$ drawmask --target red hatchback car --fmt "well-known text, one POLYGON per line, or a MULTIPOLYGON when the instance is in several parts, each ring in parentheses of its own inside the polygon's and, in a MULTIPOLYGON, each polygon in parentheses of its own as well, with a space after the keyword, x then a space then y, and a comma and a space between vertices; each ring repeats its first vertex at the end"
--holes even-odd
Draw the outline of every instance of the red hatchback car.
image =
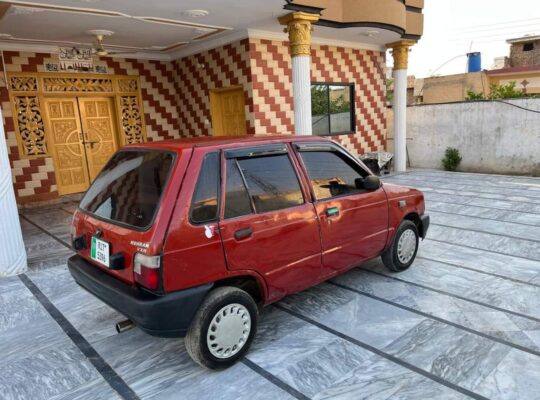
POLYGON ((420 237, 425 237, 429 224, 422 193, 413 189, 380 182, 362 163, 333 141, 319 137, 280 136, 254 138, 203 138, 126 146, 112 157, 82 199, 73 219, 72 243, 78 254, 68 260, 69 270, 78 284, 126 316, 147 333, 158 336, 185 337, 187 351, 197 363, 210 368, 223 368, 232 364, 246 352, 256 332, 259 306, 275 302, 287 295, 308 288, 378 256, 391 271, 401 271, 409 267, 415 259, 420 237))

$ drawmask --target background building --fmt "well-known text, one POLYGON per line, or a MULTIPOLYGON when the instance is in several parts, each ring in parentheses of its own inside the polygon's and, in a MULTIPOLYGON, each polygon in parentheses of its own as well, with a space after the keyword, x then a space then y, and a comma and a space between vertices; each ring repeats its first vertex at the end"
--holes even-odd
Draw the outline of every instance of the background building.
POLYGON ((489 79, 484 72, 470 72, 467 73, 443 76, 439 76, 424 78, 421 91, 422 95, 422 103, 427 104, 465 101, 468 91, 473 91, 479 93, 489 93, 489 79))
POLYGON ((511 44, 509 57, 505 57, 505 68, 532 66, 540 66, 540 36, 525 36, 507 40, 507 43, 511 44))
POLYGON ((490 92, 490 85, 506 85, 514 81, 517 90, 522 91, 524 97, 540 94, 540 36, 526 36, 506 41, 511 45, 509 56, 497 57, 494 61, 492 69, 471 71, 461 74, 428 77, 421 80, 409 76, 409 80, 414 79, 414 83, 409 82, 409 92, 408 104, 429 104, 465 101, 469 91, 483 94, 487 97, 490 92))
POLYGON ((540 94, 540 36, 526 36, 518 38, 506 40, 511 45, 509 57, 505 57, 503 68, 491 70, 487 72, 490 83, 501 85, 507 84, 513 81, 516 82, 516 88, 523 91, 524 95, 531 95, 540 94))

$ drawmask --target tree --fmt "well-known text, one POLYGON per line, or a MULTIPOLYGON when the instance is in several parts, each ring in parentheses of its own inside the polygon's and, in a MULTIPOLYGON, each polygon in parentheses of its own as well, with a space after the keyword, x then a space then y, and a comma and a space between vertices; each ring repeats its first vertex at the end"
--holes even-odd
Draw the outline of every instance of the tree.
POLYGON ((392 103, 393 99, 393 91, 392 89, 394 81, 393 79, 387 79, 386 82, 386 98, 388 103, 392 103))
POLYGON ((333 114, 338 113, 346 112, 350 111, 350 101, 342 94, 335 98, 330 100, 330 105, 329 102, 329 90, 327 86, 323 85, 313 85, 311 89, 312 115, 325 115, 329 112, 333 114), (328 106, 330 106, 330 110, 328 110, 328 106))
POLYGON ((469 90, 467 91, 467 95, 465 98, 466 101, 474 101, 485 100, 485 97, 483 93, 482 92, 478 92, 478 93, 471 90, 469 90))
POLYGON ((330 101, 330 113, 334 114, 335 113, 339 113, 346 112, 350 111, 350 101, 346 100, 344 96, 345 95, 341 95, 335 99, 330 101))
POLYGON ((500 99, 519 98, 524 97, 524 93, 521 91, 516 89, 516 81, 512 81, 505 85, 491 84, 490 89, 489 95, 487 97, 481 92, 476 92, 469 90, 465 99, 466 101, 487 100, 485 99, 492 100, 500 99))
POLYGON ((490 99, 500 99, 517 98, 524 97, 524 92, 515 89, 516 81, 512 81, 505 85, 490 84, 490 99))
POLYGON ((328 90, 326 86, 320 85, 312 85, 311 88, 312 115, 322 115, 327 113, 328 105, 328 90))

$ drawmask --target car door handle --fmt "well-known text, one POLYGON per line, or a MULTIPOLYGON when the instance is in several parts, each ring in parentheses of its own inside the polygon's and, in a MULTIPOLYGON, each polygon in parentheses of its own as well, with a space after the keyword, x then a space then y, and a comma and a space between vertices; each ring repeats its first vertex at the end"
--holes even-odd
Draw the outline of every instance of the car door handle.
POLYGON ((325 210, 325 214, 329 217, 334 217, 339 216, 339 208, 337 207, 332 207, 325 210))
POLYGON ((237 240, 241 240, 249 237, 252 236, 253 232, 252 228, 248 227, 236 231, 234 234, 235 239, 237 240))

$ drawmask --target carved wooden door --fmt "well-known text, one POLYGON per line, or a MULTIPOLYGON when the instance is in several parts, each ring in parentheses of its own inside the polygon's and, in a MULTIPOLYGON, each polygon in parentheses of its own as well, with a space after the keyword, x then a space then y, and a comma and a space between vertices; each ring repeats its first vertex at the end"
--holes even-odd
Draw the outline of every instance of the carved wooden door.
POLYGON ((91 98, 81 97, 78 99, 81 118, 85 149, 90 180, 93 181, 106 163, 111 157, 117 149, 117 136, 115 130, 113 104, 112 98, 105 97, 99 98, 91 98))
POLYGON ((62 195, 81 192, 87 189, 90 182, 83 141, 80 118, 78 110, 77 100, 74 96, 73 98, 49 98, 45 99, 45 105, 50 131, 51 150, 55 164, 56 177, 59 195, 62 195))

